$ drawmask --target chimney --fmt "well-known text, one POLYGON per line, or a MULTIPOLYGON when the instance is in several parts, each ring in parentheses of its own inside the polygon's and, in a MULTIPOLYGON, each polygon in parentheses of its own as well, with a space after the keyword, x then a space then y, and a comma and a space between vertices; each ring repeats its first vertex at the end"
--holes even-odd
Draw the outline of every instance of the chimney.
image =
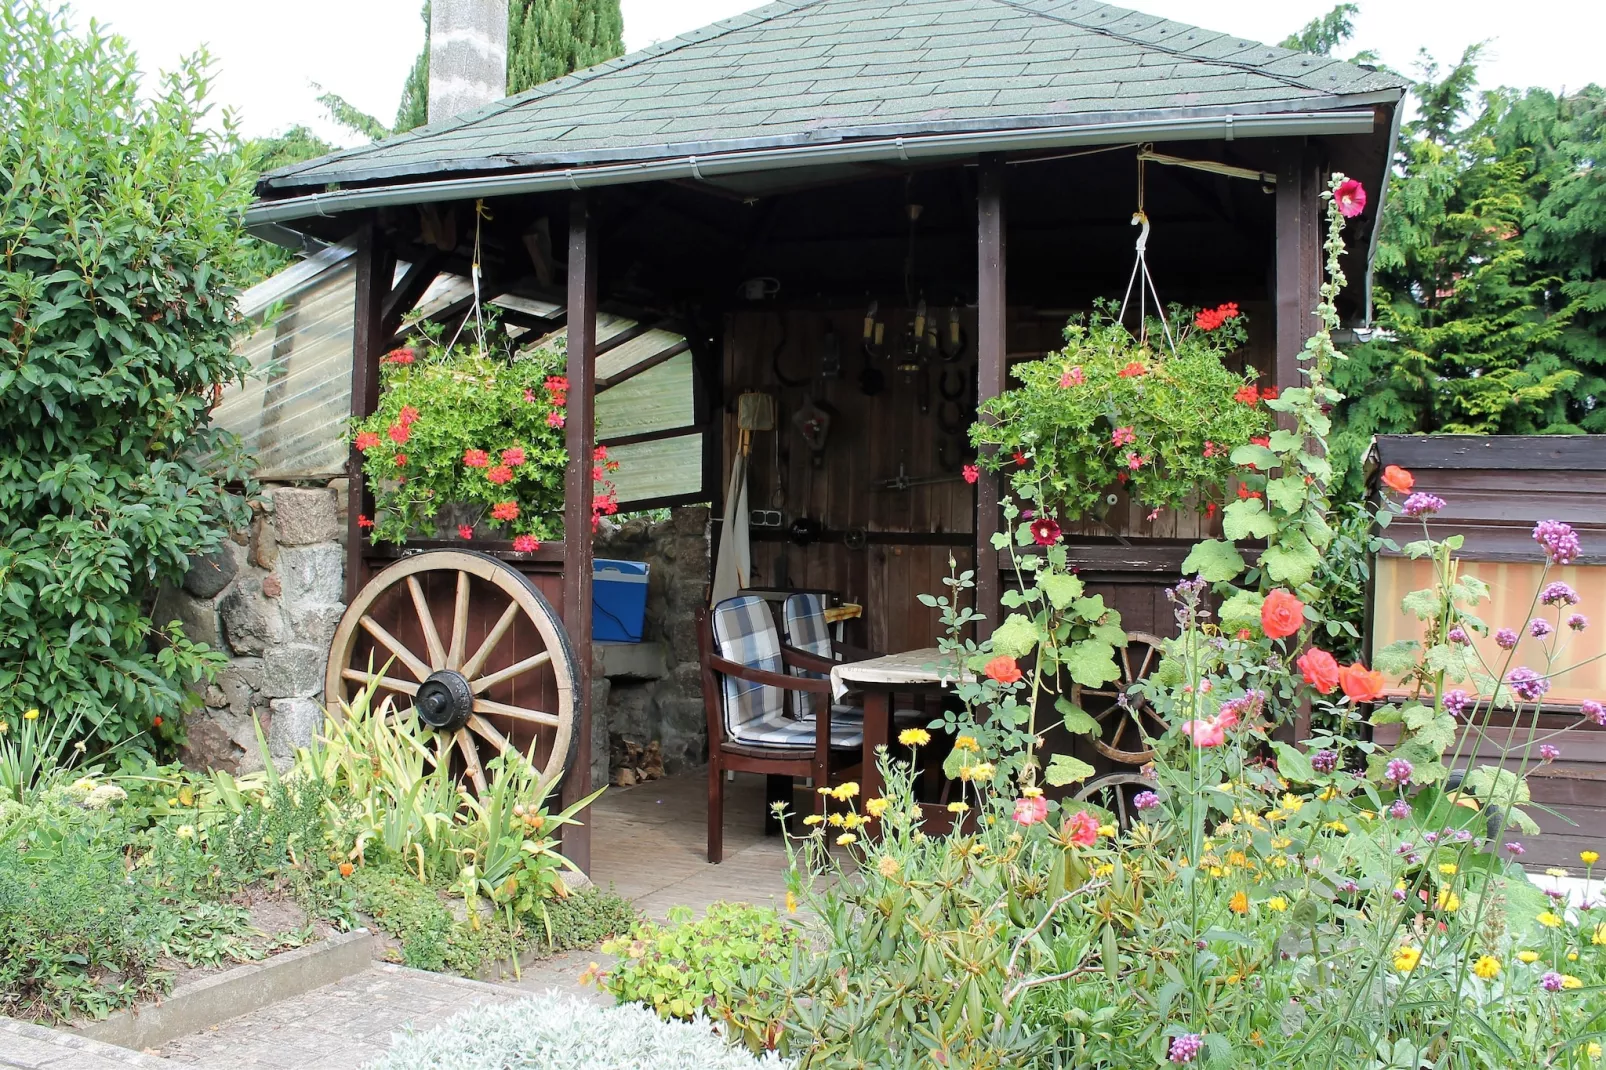
POLYGON ((506 97, 508 0, 431 0, 428 121, 433 124, 506 97))

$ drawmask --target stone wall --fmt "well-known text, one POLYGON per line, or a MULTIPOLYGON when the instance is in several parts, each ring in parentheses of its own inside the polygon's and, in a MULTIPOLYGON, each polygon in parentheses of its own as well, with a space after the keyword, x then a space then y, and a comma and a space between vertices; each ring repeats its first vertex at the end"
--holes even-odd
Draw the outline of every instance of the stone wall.
POLYGON ((322 722, 321 695, 327 650, 344 608, 345 479, 320 487, 266 486, 249 530, 237 533, 214 554, 194 560, 181 588, 166 587, 159 593, 153 619, 182 621, 188 636, 227 653, 229 665, 203 695, 204 707, 191 713, 186 722, 188 742, 181 756, 188 765, 242 772, 261 767, 252 717, 261 721, 273 757, 286 761, 322 722))
POLYGON ((704 764, 707 753, 706 717, 702 698, 695 615, 705 599, 710 575, 709 509, 704 505, 672 509, 670 519, 655 523, 637 518, 598 536, 594 556, 648 562, 649 580, 644 642, 663 645, 662 676, 648 679, 613 676, 594 709, 594 737, 601 746, 600 764, 593 764, 594 783, 604 783, 609 740, 622 736, 644 745, 661 740, 666 773, 675 774, 704 764))

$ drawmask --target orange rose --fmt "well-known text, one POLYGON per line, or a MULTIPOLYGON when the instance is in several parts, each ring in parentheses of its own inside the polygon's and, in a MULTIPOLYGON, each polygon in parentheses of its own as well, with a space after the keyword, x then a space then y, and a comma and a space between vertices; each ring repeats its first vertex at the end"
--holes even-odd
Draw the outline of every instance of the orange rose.
POLYGON ((1356 703, 1377 699, 1383 697, 1384 677, 1380 671, 1367 669, 1363 664, 1357 662, 1338 669, 1338 684, 1347 698, 1356 703))
POLYGON ((350 877, 354 871, 354 866, 349 862, 342 862, 337 869, 342 877, 350 877))
POLYGON ((1338 684, 1340 669, 1333 655, 1319 648, 1312 647, 1295 662, 1303 674, 1304 680, 1322 694, 1330 694, 1338 684))
POLYGON ((1402 494, 1409 493, 1414 486, 1414 477, 1411 472, 1396 465, 1387 465, 1384 470, 1382 478, 1383 483, 1393 490, 1402 494))
POLYGON ((1023 676, 1014 658, 1007 656, 998 656, 988 662, 984 670, 986 676, 1001 684, 1012 684, 1021 680, 1023 676))
POLYGON ((1282 639, 1297 633, 1304 623, 1304 604, 1292 594, 1280 588, 1272 590, 1265 598, 1262 606, 1261 617, 1262 629, 1267 636, 1273 639, 1282 639))

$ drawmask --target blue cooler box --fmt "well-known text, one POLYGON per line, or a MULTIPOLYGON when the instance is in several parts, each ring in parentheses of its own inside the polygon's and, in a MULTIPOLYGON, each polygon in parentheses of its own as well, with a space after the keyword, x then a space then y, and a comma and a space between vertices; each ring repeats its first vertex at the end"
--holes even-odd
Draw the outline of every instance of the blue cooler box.
POLYGON ((593 639, 599 641, 628 642, 642 642, 648 585, 648 563, 632 561, 597 559, 593 563, 593 639))

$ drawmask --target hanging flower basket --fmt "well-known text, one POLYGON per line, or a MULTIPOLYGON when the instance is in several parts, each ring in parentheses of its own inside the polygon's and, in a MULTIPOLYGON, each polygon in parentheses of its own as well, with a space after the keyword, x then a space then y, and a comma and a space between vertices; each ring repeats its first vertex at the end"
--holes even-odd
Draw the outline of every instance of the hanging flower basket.
POLYGON ((1105 496, 1119 487, 1151 509, 1189 506, 1214 515, 1236 470, 1230 456, 1234 448, 1269 435, 1274 419, 1262 402, 1276 396, 1275 390, 1257 388, 1252 376, 1230 370, 1224 361, 1246 341, 1244 319, 1234 303, 1197 311, 1171 306, 1169 333, 1158 319, 1146 324, 1146 339, 1134 336, 1118 319, 1114 303, 1100 302, 1091 314, 1073 318, 1065 329, 1065 348, 1011 370, 1021 385, 983 403, 970 437, 981 452, 981 466, 1008 474, 1017 496, 1035 502, 1062 522, 1101 514, 1105 496))

